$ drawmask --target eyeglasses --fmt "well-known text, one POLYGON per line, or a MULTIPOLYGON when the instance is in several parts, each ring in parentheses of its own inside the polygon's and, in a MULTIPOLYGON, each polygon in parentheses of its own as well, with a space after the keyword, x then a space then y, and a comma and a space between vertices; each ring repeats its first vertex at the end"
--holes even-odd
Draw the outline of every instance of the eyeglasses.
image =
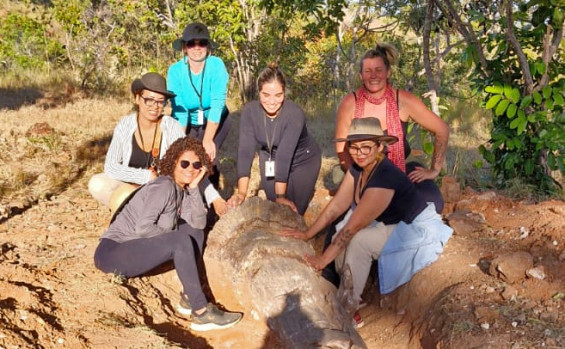
MULTIPOLYGON (((191 164, 191 162, 187 160, 181 160, 180 163, 181 168, 185 169, 189 167, 191 164)), ((202 163, 199 161, 193 161, 192 164, 193 169, 197 170, 201 168, 202 168, 202 163)))
POLYGON ((151 107, 156 105, 159 107, 163 107, 166 105, 167 101, 165 100, 156 100, 152 98, 149 97, 139 96, 143 99, 145 106, 151 107))
POLYGON ((204 39, 200 40, 191 40, 185 43, 187 48, 192 48, 196 46, 203 47, 207 47, 209 43, 208 40, 204 39))
POLYGON ((359 154, 359 153, 363 155, 368 155, 371 151, 373 147, 378 146, 378 142, 377 144, 371 146, 365 145, 358 147, 349 145, 348 148, 348 152, 352 155, 359 154))

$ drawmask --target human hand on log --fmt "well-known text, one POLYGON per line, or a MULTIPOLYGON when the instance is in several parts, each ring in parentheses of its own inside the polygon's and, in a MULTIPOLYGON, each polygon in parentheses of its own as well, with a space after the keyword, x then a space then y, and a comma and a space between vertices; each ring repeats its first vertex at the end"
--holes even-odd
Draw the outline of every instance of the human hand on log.
POLYGON ((224 199, 220 198, 219 198, 212 202, 212 204, 215 212, 220 216, 224 215, 228 210, 228 205, 227 203, 224 199))
POLYGON ((282 236, 295 238, 300 240, 307 241, 309 238, 306 233, 306 231, 302 231, 297 229, 293 229, 285 228, 281 230, 279 234, 282 236))
POLYGON ((238 192, 236 192, 228 199, 227 204, 228 207, 233 208, 238 206, 242 204, 245 199, 245 196, 242 194, 238 192))
POLYGON ((276 198, 275 202, 277 202, 277 203, 289 206, 295 213, 298 213, 298 211, 294 203, 293 202, 286 198, 276 198))
POLYGON ((316 270, 319 271, 325 268, 328 263, 324 261, 323 255, 318 256, 316 255, 310 255, 306 254, 302 256, 307 263, 309 265, 316 270))

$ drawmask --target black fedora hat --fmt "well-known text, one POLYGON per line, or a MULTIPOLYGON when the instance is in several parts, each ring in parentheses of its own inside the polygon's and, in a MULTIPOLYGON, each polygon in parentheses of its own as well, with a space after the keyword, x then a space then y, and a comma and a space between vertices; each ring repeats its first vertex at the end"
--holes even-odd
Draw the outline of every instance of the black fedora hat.
POLYGON ((177 39, 173 41, 173 48, 176 50, 181 51, 183 42, 187 42, 193 40, 207 40, 209 49, 213 49, 216 48, 216 44, 211 40, 209 31, 206 25, 196 22, 188 24, 183 31, 182 37, 177 39))
POLYGON ((349 128, 347 137, 343 138, 335 139, 334 142, 347 142, 352 141, 369 139, 373 139, 379 142, 385 143, 390 145, 395 143, 398 141, 398 137, 390 135, 385 135, 382 129, 380 122, 377 118, 371 117, 367 117, 363 118, 355 118, 353 119, 349 128))
POLYGON ((172 98, 176 96, 176 94, 172 93, 167 90, 166 82, 165 78, 158 74, 153 72, 145 73, 141 78, 136 78, 131 85, 131 90, 133 94, 141 93, 139 92, 144 89, 159 93, 163 95, 167 98, 172 98))

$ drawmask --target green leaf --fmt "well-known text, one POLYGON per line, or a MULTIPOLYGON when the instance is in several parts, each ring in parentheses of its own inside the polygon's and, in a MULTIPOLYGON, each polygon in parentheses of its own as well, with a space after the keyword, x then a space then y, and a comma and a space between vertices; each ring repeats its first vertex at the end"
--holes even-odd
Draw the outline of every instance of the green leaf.
POLYGON ((533 95, 534 100, 537 105, 540 105, 542 100, 542 99, 541 95, 537 92, 534 92, 533 95))
POLYGON ((519 92, 518 88, 512 88, 509 98, 511 99, 513 103, 518 103, 518 100, 519 102, 521 96, 520 95, 520 90, 519 92))
POLYGON ((529 114, 527 118, 528 122, 532 123, 536 121, 536 114, 534 113, 530 114, 529 114))
POLYGON ((544 86, 542 90, 542 92, 544 99, 548 99, 551 96, 552 90, 549 86, 544 86))
POLYGON ((425 153, 429 155, 433 153, 433 143, 429 142, 427 142, 423 144, 423 149, 425 153))
POLYGON ((559 93, 555 93, 555 89, 554 92, 553 97, 554 105, 561 106, 564 104, 564 100, 563 96, 559 93))
POLYGON ((489 86, 488 85, 485 89, 486 92, 494 94, 502 94, 504 89, 503 90, 503 86, 498 82, 495 82, 493 85, 489 86))
POLYGON ((481 169, 483 166, 483 162, 479 159, 478 159, 474 161, 472 166, 476 169, 481 169))
POLYGON ((553 110, 554 106, 554 104, 553 99, 548 99, 547 101, 546 99, 546 103, 545 105, 547 110, 553 110))
POLYGON ((508 107, 506 111, 507 116, 510 120, 511 119, 516 115, 517 110, 517 106, 513 103, 511 103, 508 107))
POLYGON ((488 100, 485 107, 487 110, 491 109, 499 102, 502 97, 501 95, 494 95, 488 100))
POLYGON ((512 93, 512 86, 508 85, 509 84, 504 84, 504 94, 506 98, 511 99, 510 97, 512 93))
POLYGON ((532 97, 533 96, 529 95, 523 98, 520 103, 520 109, 524 109, 528 107, 531 103, 532 101, 532 97))
POLYGON ((546 70, 546 67, 544 63, 540 61, 539 61, 535 63, 537 72, 540 74, 544 74, 546 70))
POLYGON ((520 118, 517 120, 520 120, 517 131, 518 136, 524 132, 527 125, 527 120, 525 119, 520 118))
POLYGON ((524 166, 526 174, 526 175, 530 175, 533 173, 535 165, 532 159, 526 159, 524 166))
POLYGON ((515 119, 511 121, 509 126, 511 130, 512 129, 516 129, 517 128, 519 123, 520 123, 520 118, 515 118, 515 119))
POLYGON ((509 100, 502 100, 497 106, 495 111, 495 115, 498 116, 503 115, 506 110, 510 102, 509 100))

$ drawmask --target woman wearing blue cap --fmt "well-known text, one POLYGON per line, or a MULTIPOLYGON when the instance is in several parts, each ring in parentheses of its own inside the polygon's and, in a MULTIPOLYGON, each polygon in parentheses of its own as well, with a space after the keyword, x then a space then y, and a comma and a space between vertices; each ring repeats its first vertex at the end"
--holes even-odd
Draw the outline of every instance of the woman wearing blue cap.
MULTIPOLYGON (((170 66, 167 77, 168 89, 177 95, 172 100, 172 117, 178 120, 189 136, 195 137, 201 141, 208 155, 216 163, 217 152, 226 138, 230 128, 226 103, 227 87, 229 76, 222 60, 218 57, 211 55, 212 43, 208 29, 203 23, 191 23, 185 28, 181 39, 174 42, 173 46, 183 52, 183 57, 178 61, 170 66)), ((211 178, 212 182, 217 185, 219 178, 219 173, 215 167, 216 178, 211 178)))

